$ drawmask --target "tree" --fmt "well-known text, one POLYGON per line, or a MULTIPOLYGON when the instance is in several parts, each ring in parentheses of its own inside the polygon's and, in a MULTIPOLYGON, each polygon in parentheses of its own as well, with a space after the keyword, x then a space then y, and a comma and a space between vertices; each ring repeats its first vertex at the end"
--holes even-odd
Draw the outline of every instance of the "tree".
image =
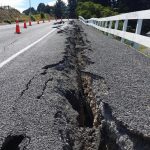
POLYGON ((44 9, 44 13, 50 14, 51 9, 49 5, 46 5, 44 9))
POLYGON ((76 18, 77 17, 76 14, 77 0, 68 0, 68 6, 69 8, 68 9, 69 13, 69 17, 72 18, 76 18))
POLYGON ((40 16, 42 20, 45 19, 45 14, 43 13, 41 13, 40 16))
POLYGON ((97 0, 99 4, 103 5, 104 6, 111 6, 111 0, 97 0))
POLYGON ((119 12, 123 13, 128 12, 138 11, 148 9, 150 8, 150 0, 118 0, 117 3, 117 5, 119 12))
POLYGON ((67 8, 65 4, 62 0, 57 0, 55 5, 54 6, 54 13, 57 18, 60 18, 65 17, 67 8))
MULTIPOLYGON (((30 11, 30 8, 28 8, 28 9, 23 11, 24 14, 29 15, 30 11)), ((31 14, 36 14, 37 12, 32 6, 31 9, 31 14)))
POLYGON ((44 12, 45 8, 46 7, 44 3, 40 3, 37 8, 37 10, 39 13, 44 12))
POLYGON ((77 12, 78 16, 81 16, 85 18, 85 19, 94 18, 106 17, 108 16, 114 15, 118 14, 111 9, 113 8, 103 6, 100 4, 95 3, 91 2, 79 2, 77 8, 77 12))

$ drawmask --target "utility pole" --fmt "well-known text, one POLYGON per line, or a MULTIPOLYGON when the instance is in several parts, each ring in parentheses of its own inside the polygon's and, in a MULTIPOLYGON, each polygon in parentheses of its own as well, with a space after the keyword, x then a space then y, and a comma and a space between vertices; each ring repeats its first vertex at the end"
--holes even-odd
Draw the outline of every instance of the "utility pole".
POLYGON ((31 21, 31 0, 29 0, 29 8, 30 6, 29 11, 29 26, 32 26, 31 21))
POLYGON ((29 9, 29 15, 31 19, 31 0, 29 0, 29 5, 30 9, 29 7, 30 11, 29 9))

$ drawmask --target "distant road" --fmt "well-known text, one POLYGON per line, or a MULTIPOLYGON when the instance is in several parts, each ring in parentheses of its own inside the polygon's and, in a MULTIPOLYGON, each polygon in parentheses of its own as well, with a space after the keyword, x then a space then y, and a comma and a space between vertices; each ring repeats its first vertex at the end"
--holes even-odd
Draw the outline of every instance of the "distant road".
POLYGON ((42 24, 44 23, 39 24, 33 23, 33 26, 29 27, 27 28, 29 29, 23 29, 23 24, 20 24, 21 31, 21 35, 15 34, 15 27, 14 23, 13 25, 0 26, 0 34, 1 32, 0 41, 0 63, 1 63, 7 59, 21 50, 32 44, 37 41, 48 33, 52 31, 52 22, 50 23, 49 22, 42 24))

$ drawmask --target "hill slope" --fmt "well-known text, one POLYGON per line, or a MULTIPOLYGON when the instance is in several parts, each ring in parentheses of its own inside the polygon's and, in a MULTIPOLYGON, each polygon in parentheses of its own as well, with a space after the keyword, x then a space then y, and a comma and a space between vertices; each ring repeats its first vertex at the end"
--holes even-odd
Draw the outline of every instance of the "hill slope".
POLYGON ((13 8, 6 9, 2 8, 0 8, 0 23, 8 21, 14 22, 16 18, 20 16, 21 14, 19 11, 13 8))

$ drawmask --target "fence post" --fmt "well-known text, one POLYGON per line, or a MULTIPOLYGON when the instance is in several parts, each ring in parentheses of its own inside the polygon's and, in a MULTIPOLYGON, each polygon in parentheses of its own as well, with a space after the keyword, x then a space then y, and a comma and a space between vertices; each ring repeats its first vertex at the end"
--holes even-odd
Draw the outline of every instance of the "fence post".
MULTIPOLYGON (((127 30, 128 20, 124 20, 123 29, 122 31, 126 31, 127 30)), ((124 42, 124 38, 121 38, 121 42, 124 42)))
MULTIPOLYGON (((109 31, 112 27, 112 21, 110 21, 109 25, 109 29, 108 29, 109 31)), ((107 35, 110 36, 110 33, 107 35)))
MULTIPOLYGON (((143 23, 143 19, 138 19, 137 23, 136 30, 135 34, 141 34, 142 25, 143 23)), ((139 44, 135 43, 134 42, 134 46, 133 44, 134 48, 138 49, 139 48, 139 44)))
POLYGON ((104 22, 105 24, 104 20, 102 23, 102 27, 104 27, 104 22))
POLYGON ((107 28, 107 22, 106 20, 105 25, 104 27, 107 28))
POLYGON ((115 30, 117 30, 118 29, 119 21, 120 20, 116 20, 115 25, 115 30))

